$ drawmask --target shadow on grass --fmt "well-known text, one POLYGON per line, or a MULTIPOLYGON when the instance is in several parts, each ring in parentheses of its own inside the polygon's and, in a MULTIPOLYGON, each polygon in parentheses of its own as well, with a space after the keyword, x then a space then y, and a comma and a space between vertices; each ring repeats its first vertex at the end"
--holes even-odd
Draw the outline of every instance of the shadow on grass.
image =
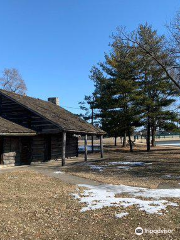
POLYGON ((169 148, 167 149, 159 148, 154 149, 150 152, 147 152, 143 149, 136 149, 136 152, 131 153, 126 149, 106 145, 105 150, 106 159, 100 160, 94 160, 89 162, 94 165, 99 166, 107 165, 102 171, 98 171, 98 169, 91 169, 85 162, 79 163, 73 163, 67 170, 68 172, 85 173, 93 173, 103 175, 106 177, 110 177, 119 178, 123 176, 124 174, 130 176, 128 177, 145 178, 150 177, 155 178, 159 178, 169 180, 178 180, 180 176, 180 149, 169 148), (153 163, 148 165, 138 167, 140 166, 133 166, 126 164, 130 169, 119 169, 118 166, 125 166, 121 163, 117 164, 119 165, 111 166, 106 163, 113 161, 120 162, 124 161, 125 162, 135 162, 133 161, 148 163, 153 163), (168 178, 168 174, 172 176, 172 178, 168 178))

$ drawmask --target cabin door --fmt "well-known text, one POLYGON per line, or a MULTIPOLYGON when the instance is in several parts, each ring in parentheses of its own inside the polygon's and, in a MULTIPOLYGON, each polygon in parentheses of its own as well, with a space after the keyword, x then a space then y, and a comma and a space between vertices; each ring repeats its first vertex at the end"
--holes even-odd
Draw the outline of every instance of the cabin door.
POLYGON ((22 137, 21 140, 21 164, 30 164, 31 162, 31 138, 29 137, 22 137))
POLYGON ((47 136, 45 136, 45 149, 44 154, 45 152, 44 160, 47 161, 51 160, 51 136, 49 135, 47 136))

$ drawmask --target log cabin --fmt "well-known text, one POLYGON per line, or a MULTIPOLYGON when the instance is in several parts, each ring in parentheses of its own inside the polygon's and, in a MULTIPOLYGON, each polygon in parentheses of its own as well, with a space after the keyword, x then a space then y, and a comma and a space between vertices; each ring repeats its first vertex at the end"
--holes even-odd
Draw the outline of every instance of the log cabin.
POLYGON ((30 164, 33 162, 42 162, 61 159, 62 161, 62 165, 65 165, 65 158, 78 156, 78 135, 84 136, 85 142, 85 160, 87 160, 87 135, 95 135, 100 137, 101 157, 103 157, 103 146, 102 139, 105 132, 59 106, 58 98, 50 98, 46 101, 18 94, 0 89, 0 163, 6 165, 15 165, 30 164))

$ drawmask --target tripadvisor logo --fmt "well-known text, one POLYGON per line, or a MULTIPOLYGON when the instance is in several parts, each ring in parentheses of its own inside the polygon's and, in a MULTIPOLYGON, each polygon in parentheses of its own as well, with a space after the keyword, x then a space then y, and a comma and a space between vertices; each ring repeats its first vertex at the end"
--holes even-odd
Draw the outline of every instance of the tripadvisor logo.
POLYGON ((143 233, 143 229, 141 227, 137 227, 135 230, 135 234, 138 235, 142 235, 143 233))
POLYGON ((172 233, 173 231, 174 230, 166 229, 158 229, 154 230, 150 229, 145 229, 147 228, 142 229, 141 227, 137 227, 135 230, 135 234, 138 235, 142 235, 144 232, 144 234, 148 233, 153 234, 163 234, 172 233))

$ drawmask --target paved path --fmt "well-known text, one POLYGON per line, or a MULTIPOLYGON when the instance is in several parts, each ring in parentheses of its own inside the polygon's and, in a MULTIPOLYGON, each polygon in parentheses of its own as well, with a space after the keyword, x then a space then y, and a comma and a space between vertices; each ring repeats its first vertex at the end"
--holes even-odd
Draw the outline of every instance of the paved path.
POLYGON ((61 169, 59 168, 54 169, 50 168, 40 167, 34 166, 30 166, 29 169, 43 174, 48 176, 57 178, 63 181, 64 182, 75 185, 78 184, 84 184, 97 186, 101 184, 101 183, 95 181, 80 177, 71 175, 71 174, 66 173, 61 171, 61 169), (58 172, 59 170, 59 174, 58 172))
POLYGON ((57 178, 66 183, 75 185, 80 184, 84 184, 96 186, 101 185, 101 183, 99 182, 76 176, 63 172, 62 169, 64 167, 60 167, 60 166, 59 162, 53 162, 53 163, 46 164, 48 163, 41 163, 32 165, 20 166, 6 167, 0 169, 0 173, 12 172, 19 171, 24 171, 28 170, 37 172, 45 175, 50 177, 54 177, 57 178))
MULTIPOLYGON (((80 184, 84 184, 96 186, 103 184, 103 183, 88 179, 76 176, 63 172, 62 169, 65 168, 60 165, 60 162, 54 161, 50 162, 44 163, 38 163, 31 165, 18 166, 8 167, 4 167, 0 168, 0 173, 11 172, 20 171, 24 171, 28 170, 37 172, 45 175, 50 177, 54 177, 57 178, 66 183, 75 185, 80 184)), ((161 189, 172 189, 176 188, 178 189, 180 188, 180 184, 176 183, 160 183, 158 187, 156 188, 161 189)))

